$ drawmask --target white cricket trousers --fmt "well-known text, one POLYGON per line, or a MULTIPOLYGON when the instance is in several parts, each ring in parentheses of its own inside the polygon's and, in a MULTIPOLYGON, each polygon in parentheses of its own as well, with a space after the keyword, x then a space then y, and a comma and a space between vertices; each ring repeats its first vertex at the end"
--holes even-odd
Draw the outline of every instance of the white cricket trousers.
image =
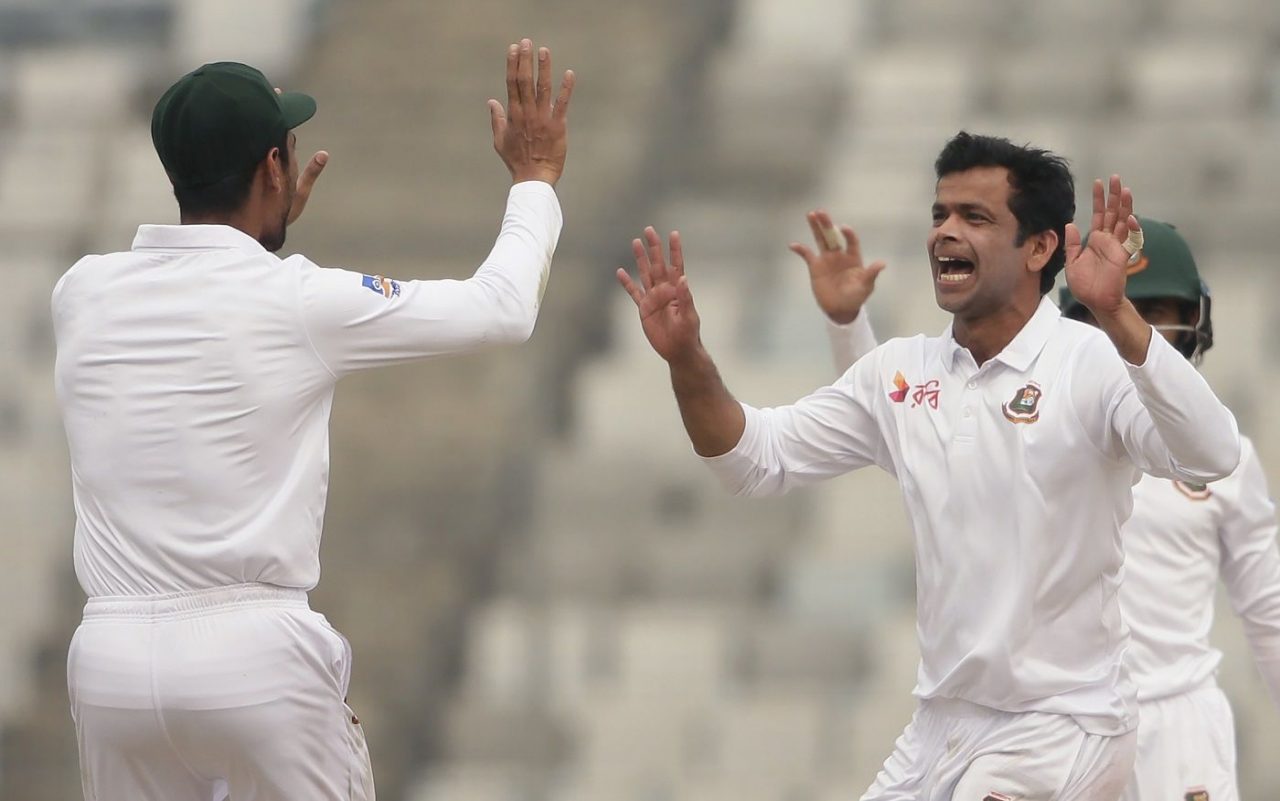
POLYGON ((361 725, 345 702, 351 663, 350 645, 322 616, 309 608, 305 592, 255 584, 159 596, 91 598, 68 654, 68 687, 77 734, 85 801, 242 801, 371 801, 374 797, 371 767, 361 725))
POLYGON ((1205 686, 1185 693, 1141 703, 1137 758, 1133 778, 1124 795, 1125 801, 1239 801, 1236 773, 1236 752, 1233 715, 1226 696, 1211 679, 1205 686))
POLYGON ((1042 713, 1007 713, 960 700, 928 699, 921 702, 885 765, 861 801, 1118 801, 1129 779, 1134 761, 1136 731, 1112 737, 1086 733, 1070 716, 1042 713))

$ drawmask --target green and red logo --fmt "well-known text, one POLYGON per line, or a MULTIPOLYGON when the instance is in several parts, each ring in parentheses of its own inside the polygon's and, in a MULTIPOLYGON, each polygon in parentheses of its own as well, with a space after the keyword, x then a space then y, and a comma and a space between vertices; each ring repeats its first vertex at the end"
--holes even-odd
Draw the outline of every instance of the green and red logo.
POLYGON ((1004 416, 1013 423, 1024 423, 1029 424, 1038 421, 1039 417, 1038 405, 1043 394, 1042 388, 1035 382, 1029 382, 1017 390, 1013 398, 1009 401, 1002 405, 1004 416))

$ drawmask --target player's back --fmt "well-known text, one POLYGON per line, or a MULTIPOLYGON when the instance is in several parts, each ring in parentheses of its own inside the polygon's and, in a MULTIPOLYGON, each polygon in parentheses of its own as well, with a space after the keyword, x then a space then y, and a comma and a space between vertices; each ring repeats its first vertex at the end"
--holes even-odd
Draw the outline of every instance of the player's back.
POLYGON ((77 516, 75 560, 81 583, 90 595, 156 594, 248 582, 308 588, 318 579, 317 547, 327 479, 327 422, 334 380, 311 349, 299 310, 299 260, 281 261, 242 232, 223 226, 143 226, 133 251, 81 259, 54 289, 53 314, 58 351, 54 378, 70 449, 77 516))

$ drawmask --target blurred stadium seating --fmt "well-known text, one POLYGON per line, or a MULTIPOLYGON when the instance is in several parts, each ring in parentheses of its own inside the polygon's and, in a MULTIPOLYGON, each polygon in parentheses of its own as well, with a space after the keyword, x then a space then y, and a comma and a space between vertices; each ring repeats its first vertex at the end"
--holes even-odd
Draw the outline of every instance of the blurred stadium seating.
MULTIPOLYGON (((505 42, 529 34, 579 72, 570 166, 562 187, 567 222, 538 333, 527 348, 362 376, 343 386, 334 411, 333 480, 317 606, 348 634, 357 651, 352 700, 367 725, 382 797, 407 801, 814 800, 856 797, 869 782, 910 714, 915 655, 911 550, 895 485, 886 475, 861 474, 771 502, 729 499, 688 452, 662 364, 649 351, 612 273, 643 224, 681 229, 707 340, 734 392, 754 404, 783 403, 832 377, 823 324, 787 242, 807 236, 802 212, 820 204, 859 229, 867 255, 889 261, 870 314, 883 337, 943 329, 921 260, 936 151, 961 126, 1042 144, 1071 157, 1084 205, 1090 177, 1117 170, 1133 185, 1141 211, 1180 224, 1214 288, 1218 344, 1204 367, 1280 482, 1280 422, 1268 413, 1280 381, 1271 232, 1280 218, 1280 7, 1270 0, 1032 3, 992 0, 957 5, 921 0, 720 0, 602 5, 585 1, 429 3, 394 0, 0 0, 0 534, 0 797, 35 801, 79 797, 62 662, 81 599, 70 571, 71 510, 64 445, 52 398, 48 292, 79 254, 126 248, 138 223, 173 221, 177 214, 149 141, 152 98, 176 75, 206 60, 240 58, 318 96, 322 113, 302 131, 300 148, 328 148, 335 157, 289 245, 321 262, 406 278, 466 275, 490 243, 506 183, 489 145, 482 101, 503 91, 499 67, 505 42)), ((1217 637, 1227 654, 1221 679, 1236 704, 1244 797, 1280 798, 1280 715, 1266 698, 1226 603, 1217 637)))

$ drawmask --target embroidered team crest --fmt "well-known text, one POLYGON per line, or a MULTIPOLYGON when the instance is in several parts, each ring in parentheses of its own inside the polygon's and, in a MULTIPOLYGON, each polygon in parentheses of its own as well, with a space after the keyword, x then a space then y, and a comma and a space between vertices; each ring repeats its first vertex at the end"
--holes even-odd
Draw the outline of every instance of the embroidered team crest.
POLYGON ((1184 801, 1210 801, 1210 796, 1206 789, 1202 788, 1192 788, 1184 795, 1184 801))
POLYGON ((893 382, 897 390, 888 393, 890 398, 894 403, 901 403, 905 401, 910 390, 910 385, 900 371, 895 374, 893 382))
POLYGON ((1174 487, 1182 494, 1191 500, 1196 501, 1204 501, 1209 499, 1213 493, 1206 484, 1173 480, 1174 487))
POLYGON ((388 299, 399 296, 401 291, 399 283, 392 279, 388 279, 378 275, 363 275, 362 281, 362 285, 370 290, 382 295, 388 299))
POLYGON ((1004 416, 1010 421, 1016 423, 1035 423, 1039 418, 1038 405, 1042 396, 1042 390, 1036 382, 1030 382, 1024 386, 1019 388, 1011 400, 1002 405, 1004 416))

